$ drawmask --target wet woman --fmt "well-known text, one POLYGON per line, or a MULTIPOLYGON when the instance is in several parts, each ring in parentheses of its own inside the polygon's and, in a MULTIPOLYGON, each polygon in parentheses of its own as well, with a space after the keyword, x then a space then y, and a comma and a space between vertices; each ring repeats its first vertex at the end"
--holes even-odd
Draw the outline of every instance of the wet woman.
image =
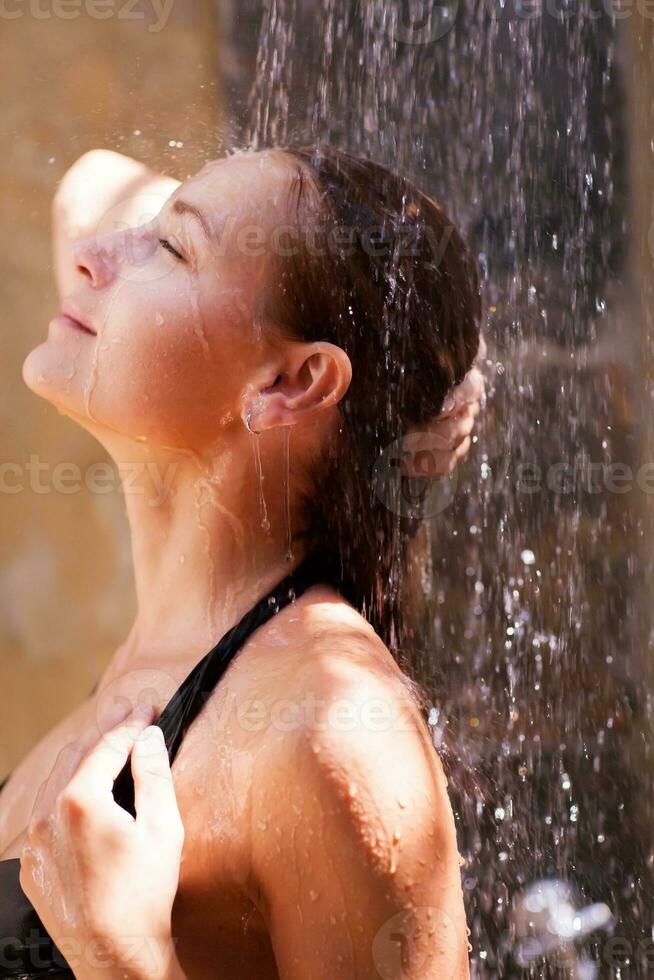
MULTIPOLYGON (((64 310, 23 366, 26 384, 92 433, 110 453, 123 477, 133 552, 139 615, 90 697, 35 748, 11 776, 0 798, 0 851, 7 870, 20 857, 20 885, 76 978, 105 977, 407 978, 466 977, 467 942, 454 823, 443 774, 422 715, 418 693, 405 674, 422 537, 391 498, 373 491, 370 471, 382 452, 413 429, 431 432, 431 469, 446 469, 467 452, 478 395, 478 377, 469 375, 479 344, 479 295, 475 267, 458 233, 440 208, 407 181, 372 163, 328 150, 275 150, 226 157, 179 185, 112 154, 89 154, 65 178, 55 206, 56 264, 64 310), (132 231, 114 231, 77 240, 72 213, 94 231, 108 210, 113 224, 147 194, 167 199, 157 218, 132 231), (448 416, 433 424, 449 395, 448 416)), ((41 976, 31 957, 22 975, 41 976)))

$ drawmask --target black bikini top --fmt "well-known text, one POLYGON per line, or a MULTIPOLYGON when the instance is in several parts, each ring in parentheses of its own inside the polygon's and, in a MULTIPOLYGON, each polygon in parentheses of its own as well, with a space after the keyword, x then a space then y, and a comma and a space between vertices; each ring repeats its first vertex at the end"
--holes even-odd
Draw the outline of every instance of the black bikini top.
MULTIPOLYGON (((171 765, 188 729, 217 685, 231 661, 250 635, 282 609, 301 595, 312 585, 322 582, 335 583, 334 562, 313 553, 247 613, 191 671, 165 707, 156 723, 163 731, 171 765)), ((27 979, 48 977, 52 980, 70 980, 74 975, 62 955, 52 941, 31 904, 19 886, 20 859, 0 860, 0 976, 27 979)), ((117 803, 134 815, 134 786, 131 773, 131 764, 129 760, 114 783, 113 794, 117 803)))

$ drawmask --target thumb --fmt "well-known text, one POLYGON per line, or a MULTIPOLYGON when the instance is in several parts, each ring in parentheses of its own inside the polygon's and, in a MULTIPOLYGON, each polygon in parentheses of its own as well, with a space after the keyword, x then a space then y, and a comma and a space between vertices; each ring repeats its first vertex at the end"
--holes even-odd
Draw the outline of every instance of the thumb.
POLYGON ((172 778, 170 764, 162 730, 157 725, 151 725, 144 730, 135 741, 131 757, 131 766, 134 783, 136 817, 138 821, 158 826, 180 818, 172 778))

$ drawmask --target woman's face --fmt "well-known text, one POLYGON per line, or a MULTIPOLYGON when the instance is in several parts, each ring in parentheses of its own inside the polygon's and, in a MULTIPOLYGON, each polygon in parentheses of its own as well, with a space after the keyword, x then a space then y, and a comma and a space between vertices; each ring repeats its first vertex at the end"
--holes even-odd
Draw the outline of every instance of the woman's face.
POLYGON ((291 170, 287 157, 274 151, 258 154, 239 154, 211 164, 179 187, 154 221, 140 228, 85 240, 75 245, 79 285, 63 304, 65 315, 50 322, 47 340, 28 355, 22 372, 29 387, 96 432, 102 429, 161 445, 184 446, 198 451, 220 438, 232 424, 242 426, 243 396, 252 381, 265 381, 266 370, 273 374, 279 355, 269 332, 262 332, 255 320, 256 301, 265 285, 274 235, 291 170), (83 331, 71 321, 71 317, 88 328, 83 331))

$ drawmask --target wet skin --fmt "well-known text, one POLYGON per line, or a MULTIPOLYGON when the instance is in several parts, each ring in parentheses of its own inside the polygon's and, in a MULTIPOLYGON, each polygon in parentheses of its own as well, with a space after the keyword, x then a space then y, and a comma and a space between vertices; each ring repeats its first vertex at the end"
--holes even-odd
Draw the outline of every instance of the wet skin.
MULTIPOLYGON (((319 935, 325 964, 324 977, 375 976, 375 963, 391 955, 386 924, 407 908, 431 909, 440 958, 425 971, 427 951, 418 944, 411 948, 422 969, 408 976, 463 976, 466 949, 458 857, 445 781, 420 715, 391 656, 366 623, 328 588, 315 587, 249 641, 187 735, 173 767, 174 785, 187 836, 173 916, 173 936, 179 936, 178 954, 187 976, 305 976, 319 935)), ((27 822, 35 790, 46 777, 59 748, 102 717, 103 707, 120 696, 135 703, 144 688, 140 670, 150 670, 148 690, 160 690, 159 708, 179 678, 172 671, 169 684, 162 683, 166 673, 136 664, 120 677, 105 676, 99 694, 46 739, 16 771, 3 800, 3 840, 27 822)))
MULTIPOLYGON (((132 536, 139 614, 129 637, 111 660, 96 694, 50 733, 17 768, 0 800, 0 852, 15 857, 37 793, 61 748, 93 726, 101 737, 104 715, 116 698, 149 699, 160 710, 191 667, 238 618, 288 570, 281 472, 283 427, 291 425, 298 467, 291 488, 291 527, 301 529, 296 493, 316 446, 331 436, 339 400, 350 382, 347 356, 327 344, 305 345, 265 332, 256 321, 256 294, 266 286, 267 256, 255 259, 219 237, 220 228, 257 226, 271 233, 289 176, 288 163, 278 154, 223 160, 175 190, 158 221, 147 225, 128 241, 123 232, 71 248, 57 227, 59 283, 69 298, 66 310, 88 330, 64 319, 51 323, 47 341, 28 356, 23 373, 27 384, 93 433, 120 465, 141 460, 160 467, 175 464, 169 497, 160 501, 150 476, 143 477, 143 494, 126 498, 132 536), (255 413, 271 529, 262 533, 252 438, 242 423, 248 408, 255 413), (209 218, 208 237, 197 218, 174 210, 181 199, 209 218)), ((187 734, 172 771, 186 835, 173 926, 180 961, 188 977, 364 978, 397 975, 408 979, 467 976, 467 944, 454 825, 444 777, 424 723, 393 658, 369 625, 333 589, 314 587, 249 640, 187 734)), ((297 565, 304 546, 299 536, 293 548, 297 565)))

